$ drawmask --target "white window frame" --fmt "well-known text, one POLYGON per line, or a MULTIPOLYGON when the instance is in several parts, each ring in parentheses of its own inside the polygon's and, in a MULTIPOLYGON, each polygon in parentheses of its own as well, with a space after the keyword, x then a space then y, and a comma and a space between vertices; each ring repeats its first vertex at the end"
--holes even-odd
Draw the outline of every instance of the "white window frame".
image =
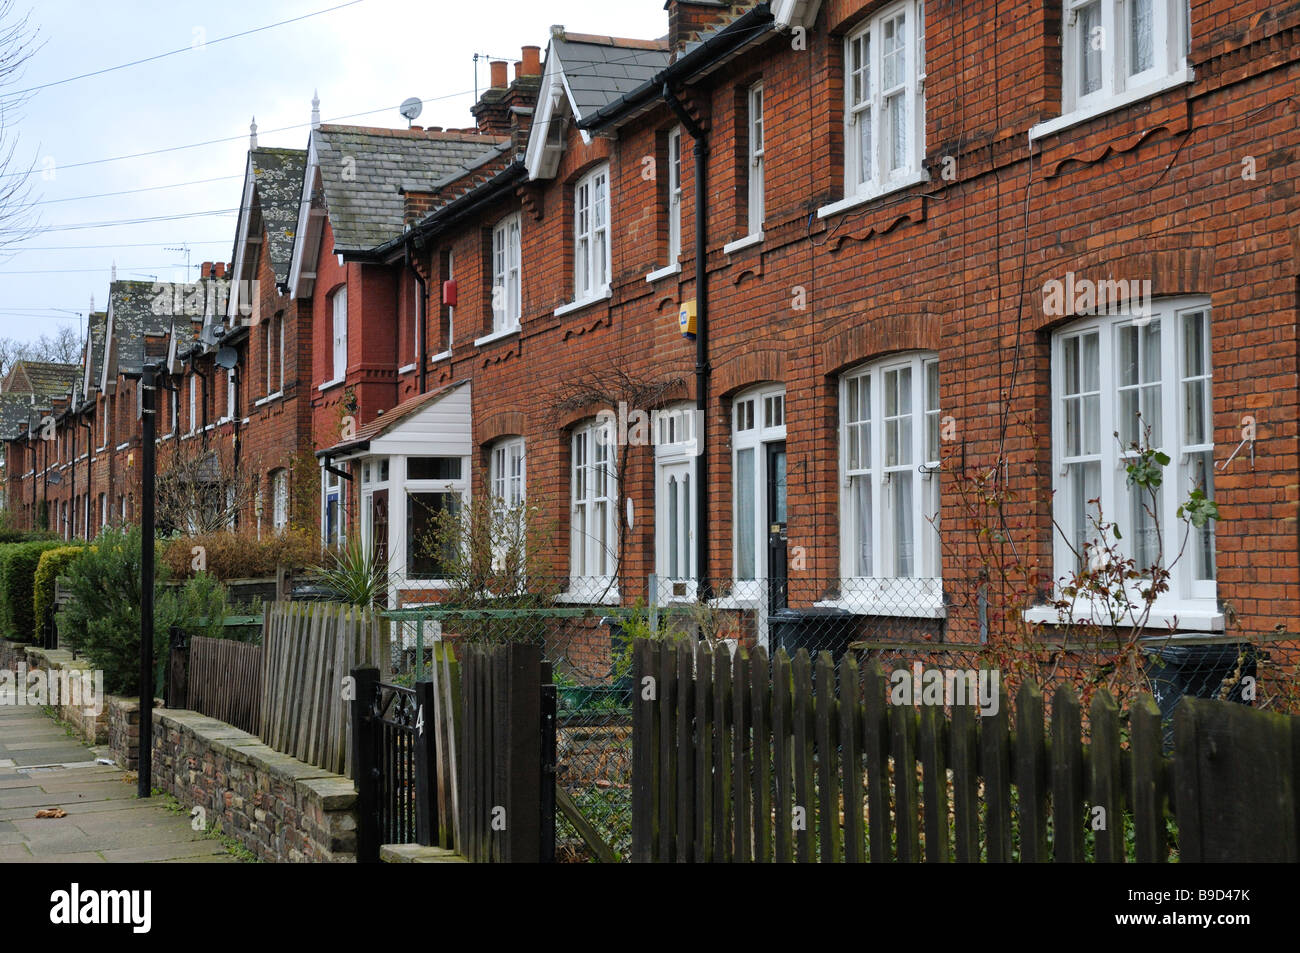
POLYGON ((413 494, 430 493, 446 493, 458 496, 462 507, 468 506, 470 498, 470 457, 453 454, 420 454, 419 456, 443 457, 460 461, 460 477, 453 479, 412 479, 408 477, 410 457, 390 457, 390 479, 399 480, 400 509, 395 508, 392 491, 389 498, 390 541, 389 556, 391 564, 400 566, 404 585, 421 584, 439 585, 446 582, 441 578, 407 575, 410 562, 411 541, 407 535, 413 494), (394 525, 400 526, 396 541, 392 530, 394 525), (400 524, 394 523, 395 517, 400 517, 400 524))
POLYGON ((526 463, 525 442, 522 437, 510 437, 498 441, 492 445, 489 461, 489 483, 493 498, 501 502, 508 507, 518 506, 526 501, 526 463))
POLYGON ((667 188, 667 221, 668 237, 666 266, 670 267, 678 263, 681 255, 682 201, 682 150, 683 136, 681 127, 677 126, 669 132, 667 142, 668 183, 667 188))
POLYGON ((322 466, 321 471, 322 488, 321 497, 321 537, 323 544, 327 546, 332 544, 343 545, 346 541, 345 498, 345 491, 341 477, 322 466), (336 497, 338 530, 336 539, 332 543, 328 536, 328 514, 329 500, 331 496, 336 497))
POLYGON ((575 598, 594 601, 604 591, 616 587, 615 575, 618 564, 618 490, 615 467, 618 448, 615 444, 616 436, 610 421, 594 418, 575 427, 571 435, 569 468, 571 488, 570 521, 570 569, 571 591, 575 598))
POLYGON ((288 528, 289 521, 288 471, 282 467, 271 472, 272 518, 272 527, 274 531, 281 532, 288 528))
POLYGON ((696 463, 698 455, 697 415, 695 404, 677 403, 654 414, 655 474, 655 562, 660 601, 695 601, 698 575, 696 537, 696 519, 698 511, 698 487, 696 463), (668 493, 668 481, 679 476, 686 481, 686 492, 673 499, 668 493))
POLYGON ((346 284, 335 291, 331 299, 332 313, 332 382, 345 380, 347 370, 348 350, 348 289, 346 284))
POLYGON ((229 368, 227 371, 227 389, 226 394, 227 398, 226 417, 227 420, 233 420, 236 414, 237 406, 237 395, 236 372, 234 368, 229 368))
POLYGON ((602 163, 579 179, 574 188, 574 303, 580 303, 608 296, 611 287, 612 256, 610 234, 610 167, 608 163, 602 163))
POLYGON ((189 414, 188 420, 189 428, 187 432, 188 436, 193 434, 198 430, 197 415, 197 375, 191 372, 189 379, 188 406, 189 414))
POLYGON ((1185 0, 1063 0, 1062 71, 1063 114, 1100 112, 1110 106, 1155 93, 1187 70, 1187 29, 1185 0), (1130 17, 1139 4, 1149 5, 1152 19, 1151 65, 1145 69, 1134 73, 1129 70, 1136 56, 1129 27, 1130 17), (1082 89, 1084 49, 1097 53, 1098 87, 1089 93, 1082 89), (1108 37, 1121 37, 1118 43, 1107 42, 1108 37), (1088 18, 1089 11, 1096 17, 1095 21, 1088 18))
POLYGON ((268 397, 276 392, 272 385, 273 380, 272 369, 273 342, 274 338, 273 331, 274 317, 265 322, 264 331, 264 344, 266 360, 266 372, 264 396, 268 397))
POLYGON ((493 328, 495 333, 503 333, 518 329, 520 323, 522 290, 521 279, 521 214, 515 213, 505 217, 494 227, 492 235, 492 280, 491 297, 493 309, 493 328))
POLYGON ((765 215, 765 120, 764 83, 760 81, 750 86, 747 92, 746 134, 747 166, 747 229, 749 237, 762 234, 765 215))
POLYGON ((767 564, 767 465, 765 444, 786 440, 786 390, 784 385, 766 385, 740 393, 732 402, 731 415, 732 436, 733 578, 733 597, 739 601, 753 601, 761 598, 770 573, 767 564), (752 502, 754 507, 753 534, 753 576, 741 577, 741 535, 742 519, 738 481, 740 454, 748 449, 753 451, 753 473, 754 483, 752 502))
MULTIPOLYGON (((1211 307, 1208 297, 1167 298, 1154 302, 1149 315, 1111 314, 1082 318, 1058 330, 1052 338, 1052 449, 1054 496, 1054 518, 1060 529, 1054 533, 1054 572, 1058 587, 1072 576, 1075 561, 1068 535, 1078 539, 1079 519, 1066 478, 1072 465, 1097 464, 1101 520, 1107 524, 1119 522, 1123 538, 1116 543, 1125 557, 1133 557, 1135 513, 1125 467, 1132 454, 1113 433, 1126 434, 1120 409, 1123 391, 1136 390, 1132 385, 1121 385, 1119 347, 1122 330, 1136 324, 1147 341, 1145 325, 1158 324, 1160 344, 1160 375, 1158 383, 1145 386, 1160 395, 1158 448, 1169 455, 1157 515, 1166 559, 1181 546, 1185 525, 1175 514, 1191 490, 1198 455, 1214 477, 1213 412, 1213 369, 1210 360, 1211 307), (1087 398, 1096 397, 1096 433, 1090 445, 1081 441, 1073 454, 1064 400, 1081 400, 1066 392, 1065 349, 1068 342, 1093 333, 1097 334, 1098 374, 1095 387, 1087 386, 1087 398), (1184 323, 1201 314, 1201 374, 1184 377, 1187 336, 1184 323), (1189 394, 1183 389, 1202 384, 1199 412, 1204 426, 1197 440, 1187 438, 1189 394)), ((1159 631, 1172 622, 1185 629, 1221 629, 1223 620, 1217 606, 1216 579, 1199 578, 1195 549, 1198 531, 1191 530, 1183 556, 1172 566, 1168 592, 1157 597, 1148 625, 1159 631)), ((1073 620, 1093 619, 1094 607, 1083 597, 1072 607, 1073 620)), ((1038 609, 1026 614, 1032 620, 1056 622, 1059 614, 1053 609, 1038 609)), ((1097 505, 1087 508, 1086 530, 1097 517, 1097 505)), ((1131 602, 1142 605, 1139 582, 1130 595, 1131 602)), ((1109 616, 1097 607, 1097 623, 1109 624, 1109 616)), ((1210 546, 1214 545, 1213 521, 1209 522, 1210 546)), ((1080 490, 1091 498, 1093 490, 1080 490)))
POLYGON ((874 614, 931 618, 943 616, 941 541, 937 525, 940 504, 940 419, 937 355, 930 351, 902 353, 855 367, 841 375, 839 383, 840 420, 839 459, 842 602, 874 614), (902 506, 892 491, 910 480, 910 499, 902 506), (910 557, 900 552, 900 535, 910 534, 910 557), (869 496, 867 520, 861 510, 864 488, 869 496), (870 538, 864 538, 863 525, 870 524, 870 538), (869 564, 863 565, 862 552, 869 552, 869 564), (910 559, 910 569, 900 565, 904 558, 910 559))
POLYGON ((922 164, 925 153, 925 79, 924 4, 919 0, 908 0, 887 6, 844 38, 845 109, 844 116, 845 198, 867 198, 915 181, 923 172, 922 164), (895 53, 903 58, 901 80, 885 88, 885 37, 892 32, 895 37, 900 17, 903 38, 895 53), (907 137, 900 165, 891 168, 895 139, 885 117, 893 102, 899 103, 900 125, 907 137), (861 133, 864 122, 871 125, 869 153, 864 154, 861 133))

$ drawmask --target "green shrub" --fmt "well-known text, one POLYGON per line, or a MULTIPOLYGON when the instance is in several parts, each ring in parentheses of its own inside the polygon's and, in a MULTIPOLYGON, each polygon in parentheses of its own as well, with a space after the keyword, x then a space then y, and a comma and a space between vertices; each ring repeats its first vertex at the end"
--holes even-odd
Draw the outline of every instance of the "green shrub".
POLYGON ((0 544, 7 544, 37 541, 52 540, 56 538, 54 534, 46 532, 23 530, 5 527, 0 529, 0 544))
MULTIPOLYGON (((103 671, 106 692, 136 696, 138 689, 141 615, 141 533, 138 527, 107 530, 65 570, 75 600, 57 615, 61 639, 103 671)), ((192 634, 222 637, 222 623, 227 611, 224 590, 211 576, 203 573, 179 587, 166 586, 167 568, 161 560, 155 561, 155 609, 154 628, 155 692, 159 689, 166 662, 169 630, 173 624, 184 626, 192 634)))
POLYGON ((159 559, 166 562, 172 578, 183 579, 196 574, 194 548, 201 546, 205 554, 206 571, 221 580, 274 577, 278 566, 284 565, 294 569, 301 569, 315 564, 320 558, 320 547, 310 534, 299 530, 276 532, 264 531, 260 540, 253 531, 243 529, 237 532, 224 531, 171 538, 160 545, 159 559))
POLYGON ((54 601, 56 579, 63 574, 69 565, 84 553, 85 545, 75 544, 46 550, 40 555, 34 577, 34 599, 33 603, 34 619, 33 638, 38 641, 41 639, 43 626, 47 611, 54 601))
POLYGON ((15 543, 0 547, 0 629, 10 637, 22 641, 29 640, 36 628, 33 616, 34 597, 33 593, 35 572, 42 553, 51 549, 59 548, 62 544, 55 540, 15 543))

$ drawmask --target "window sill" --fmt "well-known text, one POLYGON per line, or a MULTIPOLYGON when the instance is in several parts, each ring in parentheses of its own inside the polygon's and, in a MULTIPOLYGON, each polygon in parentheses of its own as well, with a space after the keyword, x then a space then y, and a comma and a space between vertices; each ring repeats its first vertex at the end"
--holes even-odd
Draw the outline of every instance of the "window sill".
POLYGON ((824 600, 813 603, 814 608, 836 608, 845 610, 855 615, 903 618, 932 619, 946 619, 946 609, 941 602, 937 603, 924 599, 903 602, 884 600, 875 600, 866 597, 858 598, 851 597, 831 600, 824 600))
POLYGON ((436 354, 429 356, 429 364, 433 364, 450 359, 452 355, 452 351, 449 349, 436 354))
POLYGON ((930 180, 927 170, 920 169, 901 178, 890 181, 886 185, 852 195, 841 200, 819 208, 816 213, 819 220, 868 203, 887 195, 930 180))
POLYGON ((596 303, 609 300, 612 296, 612 287, 606 286, 601 292, 596 295, 564 305, 554 310, 553 316, 560 317, 582 309, 596 303))
POLYGON ((605 580, 596 579, 592 577, 578 577, 570 580, 570 589, 580 586, 580 591, 569 591, 558 593, 553 598, 558 603, 586 605, 606 605, 617 606, 622 602, 617 587, 611 585, 607 592, 605 589, 608 584, 605 580), (593 598, 591 593, 603 593, 599 598, 593 598))
POLYGON ((680 260, 672 264, 648 273, 645 277, 646 283, 653 283, 670 276, 680 274, 681 270, 680 260))
POLYGON ((516 336, 520 334, 520 329, 517 325, 510 328, 496 331, 476 339, 473 342, 475 347, 481 347, 512 336, 516 336))
POLYGON ((729 255, 744 249, 764 242, 765 233, 760 230, 735 241, 725 244, 722 249, 723 253, 729 255))
POLYGON ((256 408, 263 406, 283 397, 283 391, 278 391, 255 401, 253 406, 256 408))
POLYGON ((318 386, 317 390, 321 392, 340 385, 344 383, 344 378, 335 378, 318 386))
POLYGON ((130 444, 130 441, 120 444, 115 447, 115 452, 123 450, 127 448, 130 444))
POLYGON ((418 366, 418 362, 415 362, 399 367, 398 372, 400 374, 405 374, 416 370, 418 366))
MULTIPOLYGON (((1151 634, 1145 638, 1167 638, 1167 630, 1203 632, 1225 632, 1225 617, 1212 602, 1190 601, 1157 603, 1152 608, 1146 626, 1151 634)), ((1035 606, 1023 611, 1022 618, 1030 624, 1063 625, 1090 623, 1094 622, 1092 606, 1088 604, 1075 604, 1066 619, 1054 606, 1035 606)), ((1126 627, 1122 621, 1117 628, 1126 627)))
POLYGON ((1029 129, 1028 138, 1031 143, 1037 140, 1103 115, 1118 110, 1164 91, 1193 82, 1194 72, 1189 65, 1162 79, 1113 96, 1103 101, 1037 124, 1029 129))

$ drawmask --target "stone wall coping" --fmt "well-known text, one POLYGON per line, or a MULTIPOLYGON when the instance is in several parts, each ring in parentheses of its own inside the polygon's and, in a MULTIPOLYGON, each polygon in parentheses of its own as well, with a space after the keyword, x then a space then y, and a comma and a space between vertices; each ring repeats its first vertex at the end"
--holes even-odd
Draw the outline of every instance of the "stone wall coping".
POLYGON ((411 844, 382 845, 380 849, 380 858, 382 862, 391 863, 467 863, 466 859, 453 851, 444 848, 411 844))
POLYGON ((326 811, 345 810, 355 804, 356 794, 351 779, 306 763, 270 748, 255 735, 194 711, 175 709, 156 709, 153 713, 154 723, 164 728, 175 728, 187 731, 210 749, 237 762, 251 765, 277 779, 293 785, 296 790, 326 811))

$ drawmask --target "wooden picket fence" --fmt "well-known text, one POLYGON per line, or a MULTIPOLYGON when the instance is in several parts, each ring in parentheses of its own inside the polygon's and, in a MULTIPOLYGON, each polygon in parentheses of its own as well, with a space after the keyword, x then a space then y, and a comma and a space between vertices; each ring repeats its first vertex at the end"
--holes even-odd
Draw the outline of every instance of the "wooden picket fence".
POLYGON ((262 676, 262 646, 230 640, 195 636, 189 641, 186 707, 255 734, 261 726, 262 676))
POLYGON ((1174 758, 1163 756, 1161 715, 1150 695, 1142 695, 1128 713, 1127 740, 1122 739, 1120 713, 1108 692, 1096 693, 1088 710, 1090 743, 1083 743, 1081 704, 1068 684, 1053 693, 1049 733, 1041 691, 1031 683, 1020 686, 1013 727, 1005 700, 989 717, 968 706, 890 706, 885 675, 874 660, 861 671, 857 659, 846 656, 837 672, 828 653, 812 663, 804 649, 792 661, 782 649, 770 665, 765 649, 711 652, 706 645, 639 642, 634 649, 633 859, 637 861, 1046 861, 1125 861, 1126 830, 1133 838, 1130 860, 1166 862, 1175 848, 1181 861, 1279 861, 1300 859, 1295 806, 1300 719, 1252 710, 1240 704, 1184 698, 1176 712, 1174 758))
POLYGON ((259 734, 267 746, 328 771, 352 776, 351 724, 345 680, 353 668, 374 667, 385 680, 391 671, 389 625, 374 614, 355 607, 319 602, 276 602, 267 609, 263 635, 262 704, 259 734))

